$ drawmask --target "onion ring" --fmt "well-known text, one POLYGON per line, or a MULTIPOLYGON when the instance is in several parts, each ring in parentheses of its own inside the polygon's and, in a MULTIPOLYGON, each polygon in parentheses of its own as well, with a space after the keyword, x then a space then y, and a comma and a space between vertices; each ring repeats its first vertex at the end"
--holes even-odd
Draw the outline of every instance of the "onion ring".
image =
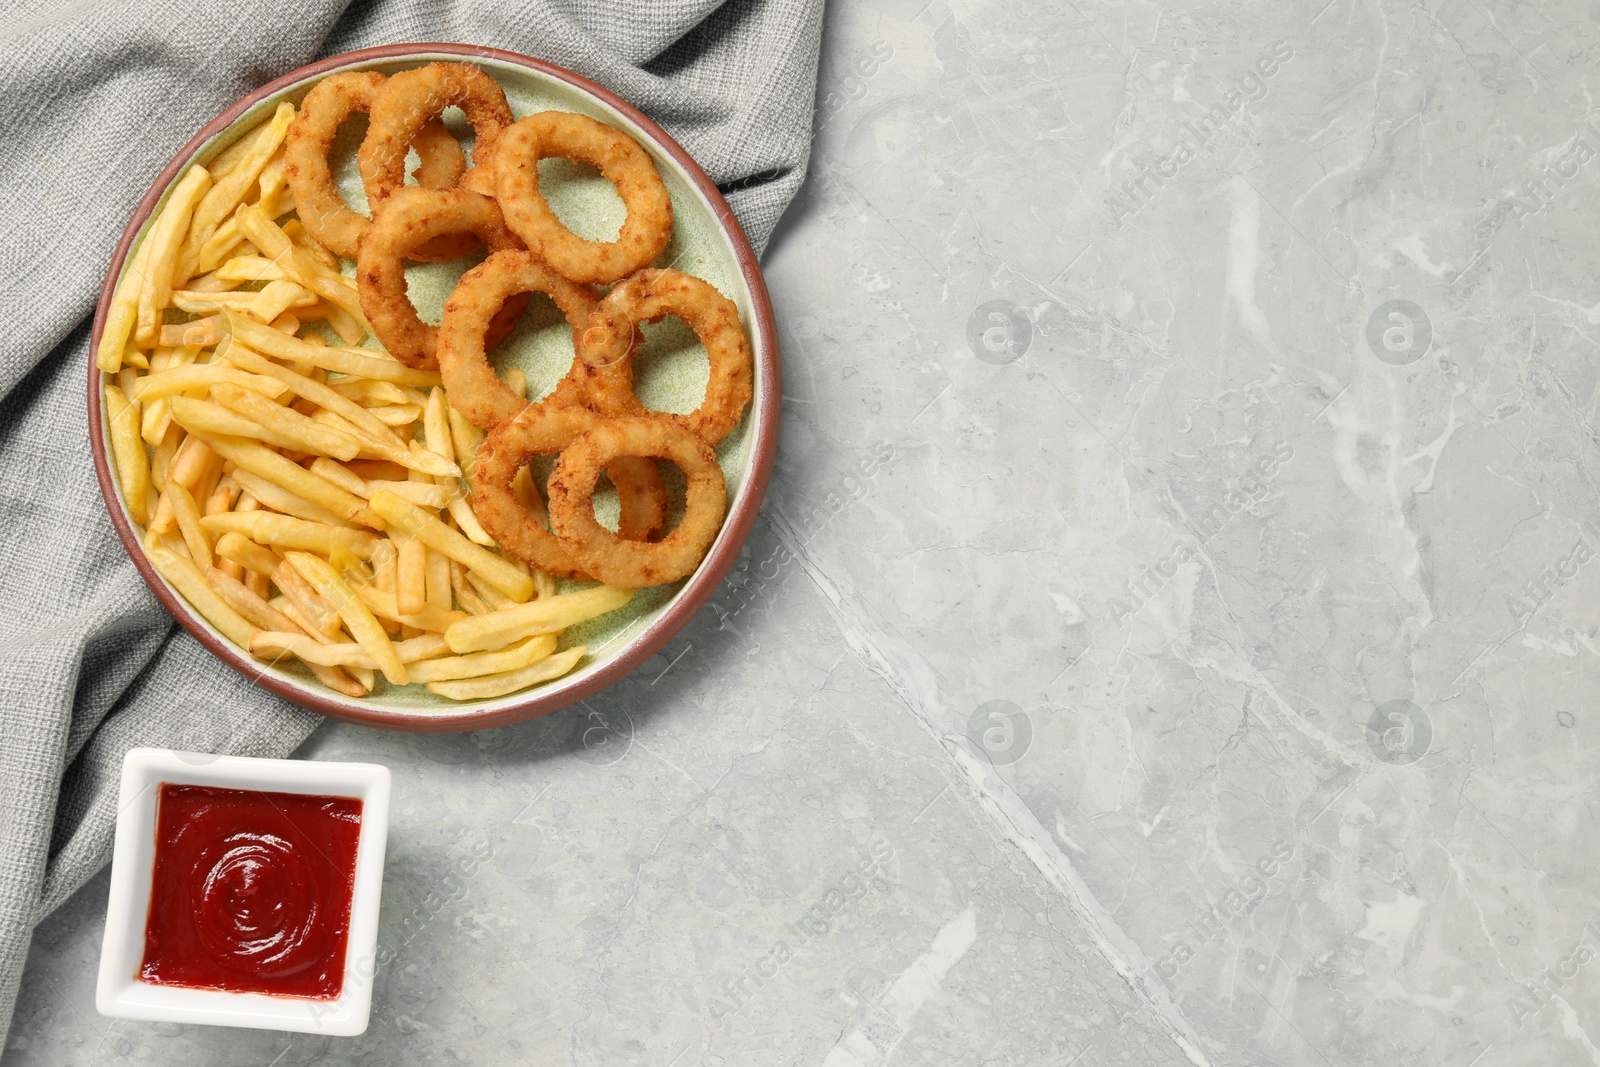
POLYGON ((661 413, 714 446, 738 425, 753 394, 753 357, 736 305, 710 284, 694 276, 669 269, 645 269, 618 283, 598 305, 579 339, 587 402, 596 410, 611 417, 650 413, 633 392, 632 355, 638 339, 637 323, 657 321, 671 312, 689 324, 706 348, 710 362, 710 375, 704 401, 689 415, 661 413))
POLYGON ((494 157, 503 132, 514 120, 503 90, 489 75, 469 64, 438 62, 391 76, 371 104, 369 132, 358 153, 358 165, 369 203, 373 208, 404 187, 405 155, 424 125, 438 118, 448 106, 460 106, 474 130, 473 166, 461 181, 461 187, 484 194, 492 193, 494 157))
MULTIPOLYGON (((575 352, 579 334, 585 327, 599 297, 591 287, 566 280, 528 251, 500 251, 464 275, 445 304, 436 350, 440 372, 453 405, 473 424, 488 431, 514 417, 529 404, 500 378, 488 361, 486 330, 507 299, 519 293, 541 292, 549 295, 565 316, 572 332, 575 352)), ((573 367, 541 405, 564 407, 582 403, 582 375, 575 357, 573 367)))
MULTIPOLYGON (((427 370, 439 369, 436 354, 438 327, 422 322, 408 296, 402 260, 415 257, 415 248, 439 236, 468 233, 475 235, 492 253, 515 248, 519 242, 504 227, 494 199, 464 189, 434 190, 401 186, 378 208, 371 226, 360 245, 356 278, 362 308, 376 335, 390 353, 410 367, 427 370)), ((509 299, 491 326, 486 344, 492 345, 511 329, 527 301, 509 299)))
MULTIPOLYGON (((471 477, 473 511, 488 533, 506 550, 545 572, 577 581, 591 580, 571 548, 549 531, 518 502, 511 482, 532 456, 556 454, 601 422, 600 417, 582 407, 555 408, 529 404, 518 416, 500 425, 486 437, 475 456, 471 477)), ((648 459, 618 456, 605 466, 617 489, 621 510, 618 535, 626 542, 643 541, 647 535, 658 535, 665 521, 666 493, 659 473, 648 459)))
MULTIPOLYGON (((299 217, 312 237, 338 256, 354 259, 370 221, 346 205, 336 189, 328 163, 328 150, 341 124, 354 112, 368 112, 387 78, 377 71, 347 71, 331 75, 314 86, 306 96, 286 136, 284 171, 299 217)), ((440 120, 434 119, 421 126, 413 142, 420 161, 415 174, 419 185, 430 188, 454 187, 466 168, 462 150, 440 120)), ((468 249, 457 242, 442 243, 442 247, 416 250, 415 258, 433 260, 455 259, 468 249)))
POLYGON ((671 200, 650 156, 630 136, 588 117, 567 112, 546 111, 518 120, 501 139, 496 165, 496 192, 509 227, 534 252, 571 280, 594 283, 612 282, 650 264, 664 249, 671 237, 673 222, 671 200), (627 208, 627 215, 616 242, 598 242, 582 239, 563 225, 539 190, 539 160, 555 156, 593 164, 616 188, 627 208))
POLYGON ((549 511, 554 532, 591 575, 610 586, 636 589, 672 581, 691 573, 701 562, 722 525, 727 505, 725 480, 710 444, 667 418, 651 415, 609 419, 600 422, 567 445, 557 462, 549 484, 549 511), (625 456, 660 458, 677 464, 688 478, 686 513, 680 525, 658 543, 626 541, 602 527, 593 515, 592 496, 601 467, 625 456))

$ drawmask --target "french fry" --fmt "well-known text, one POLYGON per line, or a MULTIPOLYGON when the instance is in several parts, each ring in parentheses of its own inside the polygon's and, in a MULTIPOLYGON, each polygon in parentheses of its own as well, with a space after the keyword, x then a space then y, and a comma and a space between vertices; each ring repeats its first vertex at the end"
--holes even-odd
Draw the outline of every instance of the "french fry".
POLYGON ((190 278, 185 284, 185 291, 203 296, 207 294, 231 292, 238 289, 238 282, 220 277, 216 271, 190 278))
POLYGON ((428 549, 426 553, 426 600, 428 605, 443 610, 450 610, 452 605, 451 565, 453 561, 436 550, 428 549))
POLYGON ((272 260, 259 256, 240 256, 230 259, 221 265, 214 273, 219 278, 237 282, 288 280, 287 275, 279 265, 272 260))
POLYGON ((217 514, 227 512, 231 510, 239 488, 237 482, 229 476, 225 476, 222 481, 207 499, 203 509, 203 514, 217 514))
POLYGON ((201 526, 209 534, 240 533, 254 541, 284 549, 311 551, 327 556, 352 555, 358 558, 369 558, 379 538, 363 530, 334 526, 264 511, 236 512, 202 517, 201 526))
MULTIPOLYGON (((281 594, 269 600, 269 605, 290 620, 294 626, 319 643, 333 643, 332 638, 320 630, 289 597, 281 594)), ((339 632, 342 634, 342 626, 339 632)))
POLYGON ((294 450, 318 453, 342 459, 353 459, 360 449, 362 443, 353 435, 320 424, 292 409, 268 400, 254 391, 224 383, 212 387, 211 393, 217 403, 258 424, 270 426, 290 442, 275 442, 294 450))
POLYGON ((397 568, 396 605, 401 615, 415 615, 430 605, 426 593, 426 567, 428 550, 424 542, 409 536, 398 544, 397 568))
POLYGON ((486 615, 494 610, 480 597, 475 589, 467 579, 468 571, 457 562, 452 559, 449 563, 452 588, 456 599, 471 615, 486 615))
POLYGON ((300 519, 332 526, 353 528, 351 525, 321 506, 306 500, 277 485, 247 471, 241 469, 235 473, 238 481, 257 500, 274 511, 300 519))
POLYGON ((236 611, 254 626, 262 630, 273 631, 296 631, 297 627, 287 616, 279 611, 262 598, 249 591, 247 586, 214 568, 204 575, 215 592, 236 611))
POLYGON ((327 370, 374 380, 436 388, 440 382, 439 372, 415 370, 391 358, 385 358, 375 350, 365 350, 313 344, 299 338, 278 334, 236 312, 224 311, 231 335, 252 350, 274 358, 304 362, 327 370))
MULTIPOLYGON (((249 314, 258 314, 252 310, 266 290, 203 291, 189 289, 173 291, 171 304, 186 312, 197 314, 207 314, 230 308, 249 314)), ((297 302, 291 306, 310 307, 316 303, 317 298, 296 286, 297 291, 290 294, 297 302)), ((260 321, 267 322, 283 311, 285 307, 278 307, 260 321)))
POLYGON ((224 364, 207 364, 178 366, 141 377, 135 387, 136 399, 145 402, 179 395, 218 384, 230 384, 251 390, 265 396, 275 398, 282 395, 288 390, 288 386, 267 376, 249 373, 224 364))
MULTIPOLYGON (((316 451, 315 445, 303 436, 300 426, 283 418, 285 414, 299 416, 280 407, 277 416, 264 423, 246 417, 215 403, 175 395, 167 401, 174 420, 191 432, 251 439, 295 452, 316 451)), ((333 432, 312 422, 313 435, 319 441, 326 440, 333 432)), ((271 401, 262 401, 275 408, 271 401)))
MULTIPOLYGON (((180 484, 193 493, 206 481, 207 472, 216 464, 219 468, 218 458, 205 441, 197 437, 188 436, 173 459, 167 475, 167 487, 174 483, 180 484)), ((166 534, 174 528, 170 502, 165 496, 165 487, 162 499, 150 522, 150 529, 159 534, 166 534)))
POLYGON ((420 507, 438 509, 446 506, 447 500, 444 490, 436 484, 430 482, 414 481, 374 481, 366 483, 368 496, 375 492, 388 490, 420 507))
POLYGON ((185 323, 162 325, 159 331, 159 344, 164 345, 181 346, 198 349, 219 344, 225 336, 222 331, 220 315, 214 314, 185 323))
POLYGON ((104 372, 114 375, 121 369, 128 343, 138 320, 138 311, 152 246, 147 234, 127 262, 114 293, 96 355, 97 367, 104 372))
POLYGON ((462 656, 444 656, 430 659, 408 666, 413 681, 423 683, 464 679, 524 669, 549 658, 557 649, 558 639, 555 635, 536 635, 519 644, 500 651, 462 656))
MULTIPOLYGON (((261 629, 291 633, 302 640, 302 627, 290 616, 275 608, 257 593, 238 582, 223 581, 227 576, 219 571, 212 571, 205 576, 214 577, 211 587, 233 608, 256 625, 267 622, 261 629)), ((330 689, 346 696, 364 696, 371 691, 371 685, 361 686, 337 668, 302 660, 311 674, 330 689)), ((262 577, 257 574, 251 573, 251 577, 262 577)))
POLYGON ((287 163, 284 151, 279 150, 262 169, 259 178, 259 192, 257 198, 258 202, 270 198, 287 185, 287 163))
POLYGON ((175 520, 193 561, 203 572, 211 567, 213 562, 209 541, 199 525, 200 516, 198 507, 189 490, 175 482, 169 485, 167 492, 175 520))
MULTIPOLYGON (((320 505, 340 518, 376 527, 364 501, 315 475, 262 445, 246 438, 212 433, 191 428, 192 433, 204 439, 211 448, 226 459, 231 460, 241 469, 257 475, 308 501, 320 505)), ((181 414, 175 408, 173 417, 182 423, 181 414)))
POLYGON ((391 382, 357 377, 348 377, 329 383, 331 387, 341 394, 367 407, 383 405, 410 404, 425 405, 427 397, 418 390, 391 382))
POLYGON ((147 492, 151 485, 150 461, 139 433, 141 419, 138 407, 129 401, 118 386, 107 384, 104 389, 107 426, 119 482, 130 518, 142 525, 148 521, 147 492))
POLYGON ((228 639, 242 648, 248 648, 256 628, 215 593, 204 575, 194 562, 158 544, 146 541, 146 556, 161 576, 179 592, 188 603, 228 639))
POLYGON ((444 391, 442 387, 434 387, 428 395, 424 415, 424 440, 426 446, 446 459, 455 460, 454 445, 450 430, 444 391))
POLYGON ((504 559, 475 544, 436 518, 390 491, 378 491, 369 499, 371 509, 402 532, 457 561, 479 574, 492 585, 520 603, 529 599, 533 592, 533 582, 504 559))
POLYGON ((633 590, 598 586, 588 589, 521 604, 486 615, 464 619, 451 625, 445 635, 452 651, 461 654, 495 649, 534 635, 556 633, 572 625, 613 611, 627 604, 633 598, 633 590))
POLYGON ((225 177, 212 186, 193 213, 193 224, 187 249, 198 259, 200 272, 215 270, 225 257, 217 254, 209 258, 200 252, 223 221, 235 212, 281 144, 295 116, 295 106, 285 101, 279 105, 273 116, 263 127, 251 145, 225 177))
POLYGON ((367 328, 344 308, 327 302, 324 316, 328 324, 345 344, 359 344, 368 334, 367 328))
MULTIPOLYGON (((258 251, 248 240, 239 226, 237 216, 228 216, 211 236, 196 255, 185 250, 184 263, 193 265, 193 269, 199 271, 201 262, 220 263, 231 257, 242 255, 257 255, 258 251)), ((294 208, 291 190, 284 188, 274 193, 270 198, 259 202, 262 209, 270 218, 276 219, 294 208)))
POLYGON ((454 458, 462 470, 464 476, 470 476, 473 461, 484 435, 453 407, 447 403, 447 414, 454 446, 454 458))
POLYGON ((442 633, 457 622, 468 618, 465 612, 453 611, 444 612, 430 606, 423 611, 413 615, 406 615, 399 612, 394 595, 371 586, 357 584, 352 587, 363 602, 374 614, 417 629, 442 633))
POLYGON ((469 571, 465 574, 467 582, 480 598, 493 611, 505 610, 517 606, 517 603, 485 582, 479 575, 469 571))
POLYGON ((310 470, 317 475, 355 495, 365 498, 370 495, 366 482, 343 464, 327 457, 320 457, 312 463, 310 470))
POLYGON ((244 580, 246 587, 253 593, 264 600, 270 593, 270 580, 268 576, 251 571, 245 571, 244 580))
POLYGON ((512 367, 505 372, 504 379, 511 391, 520 397, 526 398, 527 390, 527 382, 525 374, 520 368, 512 367))
POLYGON ((317 295, 291 281, 281 280, 269 282, 264 288, 254 295, 254 299, 246 306, 230 305, 230 309, 242 312, 263 323, 270 323, 290 308, 307 308, 315 305, 320 301, 317 295))
POLYGON ((585 646, 577 646, 525 668, 505 673, 454 681, 431 682, 426 686, 430 691, 454 700, 471 700, 490 699, 518 691, 533 685, 557 679, 569 673, 587 652, 585 646))
POLYGON ((364 327, 369 325, 361 308, 356 287, 350 280, 320 264, 304 250, 296 247, 282 229, 256 205, 240 207, 235 216, 241 230, 265 256, 279 263, 291 280, 320 295, 344 310, 364 327))
POLYGON ((281 561, 275 553, 252 540, 244 534, 232 531, 221 534, 215 546, 215 553, 227 560, 237 563, 252 572, 269 577, 281 561))
POLYGON ((382 591, 393 593, 397 584, 398 551, 395 542, 389 538, 384 538, 377 546, 370 559, 374 574, 374 584, 382 591))
POLYGON ((151 482, 157 491, 164 489, 172 462, 182 444, 187 438, 182 428, 175 425, 169 425, 166 433, 151 455, 151 482))
POLYGON ((240 343, 231 344, 224 358, 236 367, 261 377, 272 378, 306 400, 343 418, 366 441, 405 452, 405 445, 390 428, 370 416, 366 409, 336 392, 325 384, 273 362, 240 343))
POLYGON ((511 486, 514 495, 522 509, 537 523, 548 527, 549 523, 546 504, 533 482, 530 468, 522 467, 514 477, 511 486))
POLYGON ((142 347, 154 347, 158 341, 164 310, 168 305, 176 262, 197 205, 213 186, 209 171, 197 165, 189 170, 173 189, 145 238, 151 246, 139 303, 135 338, 142 347))
MULTIPOLYGON (((449 418, 450 409, 442 388, 436 388, 430 393, 424 416, 424 430, 427 447, 449 460, 455 461, 460 458, 455 454, 454 441, 449 418)), ((494 546, 494 540, 481 526, 457 478, 437 477, 436 481, 445 495, 445 504, 460 530, 470 541, 483 546, 494 546)))
MULTIPOLYGON (((374 669, 378 665, 372 654, 360 643, 342 643, 320 644, 303 635, 293 632, 263 630, 254 636, 249 649, 253 654, 265 658, 292 654, 308 664, 374 669)), ((410 640, 392 643, 401 662, 408 665, 439 656, 445 649, 442 637, 437 634, 428 634, 410 640)))
POLYGON ((373 416, 386 425, 393 427, 410 427, 422 416, 423 408, 417 405, 384 405, 368 408, 373 416))
POLYGON ((358 459, 344 464, 350 471, 369 483, 374 481, 385 482, 403 480, 408 477, 408 470, 401 465, 391 461, 358 459))
POLYGON ((271 576, 273 583, 294 606, 305 620, 311 624, 310 633, 322 640, 330 639, 341 631, 341 619, 338 613, 296 567, 291 566, 287 559, 276 568, 271 576))
POLYGON ((282 224, 282 230, 295 246, 304 250, 321 266, 328 271, 337 274, 340 268, 339 259, 308 232, 300 219, 293 219, 282 224))
POLYGON ((215 156, 207 165, 215 180, 219 180, 234 169, 252 146, 265 131, 265 125, 257 125, 215 156))
POLYGON ((494 540, 483 528, 472 510, 468 497, 462 490, 458 480, 453 479, 439 478, 437 480, 446 497, 446 503, 449 513, 460 529, 473 543, 483 546, 494 546, 494 540))
POLYGON ((304 552, 293 551, 286 553, 286 559, 334 608, 358 644, 367 649, 388 681, 395 685, 406 685, 409 679, 406 669, 388 636, 369 610, 327 561, 304 552))

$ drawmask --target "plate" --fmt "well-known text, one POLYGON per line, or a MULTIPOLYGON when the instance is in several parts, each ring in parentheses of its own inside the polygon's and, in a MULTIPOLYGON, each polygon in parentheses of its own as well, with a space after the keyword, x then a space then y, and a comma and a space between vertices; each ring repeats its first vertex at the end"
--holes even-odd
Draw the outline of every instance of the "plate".
MULTIPOLYGON (((88 358, 88 425, 97 478, 117 534, 150 588, 185 628, 232 669, 302 707, 345 721, 393 729, 435 732, 488 728, 546 714, 598 692, 649 658, 709 599, 733 563, 752 527, 772 471, 776 448, 781 386, 780 358, 772 309, 755 256, 735 217, 709 178, 665 131, 619 97, 574 73, 524 55, 476 46, 428 43, 387 46, 330 57, 271 82, 235 103, 200 131, 158 176, 125 230, 101 292, 88 358), (92 360, 122 267, 171 186, 191 162, 207 163, 286 100, 298 103, 317 80, 337 71, 371 69, 390 74, 436 61, 470 62, 499 81, 517 118, 546 108, 584 113, 629 133, 650 153, 674 201, 674 238, 656 264, 698 275, 716 286, 739 307, 754 355, 754 399, 741 427, 716 447, 728 483, 729 503, 725 524, 698 570, 678 583, 641 590, 625 609, 566 631, 562 642, 589 646, 583 665, 564 678, 509 696, 478 702, 451 702, 417 685, 379 688, 361 700, 327 690, 298 664, 278 666, 258 662, 221 635, 160 577, 146 557, 113 475, 100 395, 104 377, 92 360)), ((706 376, 704 348, 675 320, 670 318, 647 332, 637 390, 647 405, 666 410, 691 410, 706 376)), ((601 236, 623 218, 622 202, 599 175, 557 162, 547 196, 558 213, 583 236, 601 236)), ((532 387, 547 392, 566 370, 559 326, 531 312, 505 345, 501 369, 517 364, 527 372, 532 387)), ((424 316, 435 315, 467 264, 417 264, 406 269, 410 294, 424 316)), ((347 127, 330 154, 342 192, 357 206, 365 208, 352 157, 359 137, 347 127)), ((470 147, 470 127, 454 128, 470 147)), ((607 501, 597 495, 597 511, 604 520, 607 501)), ((670 487, 676 469, 662 465, 670 487)))

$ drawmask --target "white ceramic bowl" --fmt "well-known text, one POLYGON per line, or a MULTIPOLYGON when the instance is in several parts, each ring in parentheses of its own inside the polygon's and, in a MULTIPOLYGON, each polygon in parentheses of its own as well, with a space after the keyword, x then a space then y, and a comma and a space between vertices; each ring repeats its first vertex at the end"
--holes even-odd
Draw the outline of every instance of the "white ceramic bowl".
POLYGON ((381 765, 232 757, 154 749, 129 750, 123 764, 107 920, 97 983, 96 1006, 102 1015, 141 1020, 259 1028, 348 1036, 363 1033, 369 1022, 391 782, 389 770, 381 765), (359 798, 363 803, 341 994, 331 1001, 155 985, 139 980, 154 877, 157 793, 162 783, 359 798))

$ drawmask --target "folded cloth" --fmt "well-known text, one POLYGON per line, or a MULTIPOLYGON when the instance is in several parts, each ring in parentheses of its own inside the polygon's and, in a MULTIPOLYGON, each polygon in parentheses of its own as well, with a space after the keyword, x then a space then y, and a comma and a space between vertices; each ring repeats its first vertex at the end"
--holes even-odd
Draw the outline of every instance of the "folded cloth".
POLYGON ((8 60, 0 71, 0 107, 9 117, 0 152, 0 322, 0 530, 0 963, 0 1019, 8 1026, 33 927, 109 860, 121 759, 130 747, 151 746, 263 756, 292 753, 320 720, 243 681, 180 629, 146 588, 112 532, 95 482, 88 452, 84 394, 90 317, 113 250, 136 204, 167 160, 214 114, 252 88, 323 55, 405 40, 466 42, 523 52, 574 70, 622 95, 662 124, 722 187, 758 253, 804 176, 809 147, 823 0, 618 0, 600 5, 544 0, 306 2, 294 5, 215 5, 192 0, 156 0, 146 3, 65 4, 7 27, 8 60))

